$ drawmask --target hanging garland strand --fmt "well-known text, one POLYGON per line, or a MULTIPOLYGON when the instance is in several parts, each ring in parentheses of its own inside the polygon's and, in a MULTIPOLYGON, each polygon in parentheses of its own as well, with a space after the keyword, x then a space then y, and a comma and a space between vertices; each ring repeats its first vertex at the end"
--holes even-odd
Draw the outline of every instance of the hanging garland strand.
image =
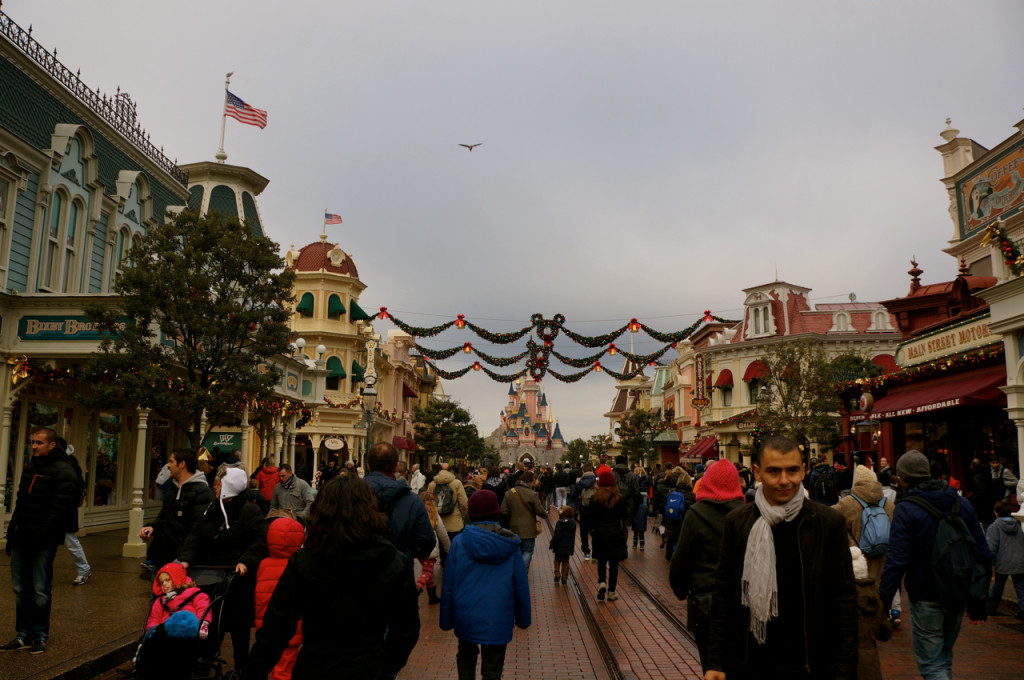
POLYGON ((553 370, 548 369, 547 373, 558 380, 564 383, 575 383, 588 374, 595 370, 596 365, 583 371, 572 374, 560 374, 553 370))
POLYGON ((527 334, 533 329, 533 325, 508 333, 497 333, 489 331, 469 321, 464 321, 465 326, 467 327, 484 340, 497 344, 509 344, 518 340, 527 334))
POLYGON ((608 374, 620 381, 624 381, 629 380, 641 374, 645 365, 642 364, 636 367, 634 370, 620 373, 606 367, 601 366, 608 374))
POLYGON ((562 363, 575 368, 586 368, 602 358, 609 350, 605 349, 598 353, 590 356, 577 359, 563 355, 551 348, 550 353, 562 363))
POLYGON ((405 323, 396 317, 383 311, 378 314, 378 315, 391 321, 400 329, 404 332, 415 337, 433 337, 455 325, 456 321, 450 321, 440 325, 432 327, 416 327, 405 323))
POLYGON ((471 370, 473 369, 473 366, 468 366, 459 370, 451 372, 442 370, 430 361, 425 359, 425 363, 442 379, 451 380, 463 377, 465 375, 471 370))
POLYGON ((414 346, 421 354, 423 356, 434 361, 447 359, 455 355, 463 349, 462 347, 455 347, 450 349, 440 350, 434 350, 424 347, 418 343, 414 346))
POLYGON ((526 369, 521 370, 513 374, 505 375, 496 373, 481 365, 477 364, 491 379, 497 382, 510 383, 520 378, 526 374, 526 369))
POLYGON ((578 344, 590 348, 594 348, 601 347, 613 342, 627 330, 630 324, 628 322, 616 330, 599 336, 585 336, 574 332, 567 328, 562 328, 564 334, 578 344))
POLYGON ((617 351, 628 359, 629 359, 641 365, 646 365, 658 360, 660 358, 670 349, 672 349, 673 345, 668 345, 660 350, 646 355, 636 355, 621 349, 617 351))
POLYGON ((517 355, 509 357, 496 357, 489 355, 471 347, 473 353, 480 358, 492 366, 501 367, 511 366, 517 363, 523 359, 529 354, 529 349, 517 355))

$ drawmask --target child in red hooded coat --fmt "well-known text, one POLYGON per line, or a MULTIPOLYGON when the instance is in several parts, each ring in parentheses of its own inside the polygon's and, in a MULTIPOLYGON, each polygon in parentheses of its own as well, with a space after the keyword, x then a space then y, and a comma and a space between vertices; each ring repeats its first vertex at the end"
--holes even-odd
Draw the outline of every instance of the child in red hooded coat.
MULTIPOLYGON (((286 516, 279 516, 271 522, 267 532, 267 543, 270 556, 262 560, 258 569, 255 593, 255 626, 258 631, 263 626, 263 619, 277 584, 291 556, 300 549, 304 540, 304 530, 299 522, 286 516)), ((292 670, 302 643, 302 624, 300 620, 293 636, 270 675, 271 680, 289 680, 292 676, 292 670)))
POLYGON ((147 631, 169 619, 171 615, 179 611, 191 611, 200 623, 199 635, 204 640, 207 636, 210 620, 210 600, 189 578, 185 569, 181 564, 173 562, 161 567, 158 571, 152 587, 156 599, 153 603, 145 626, 147 631))

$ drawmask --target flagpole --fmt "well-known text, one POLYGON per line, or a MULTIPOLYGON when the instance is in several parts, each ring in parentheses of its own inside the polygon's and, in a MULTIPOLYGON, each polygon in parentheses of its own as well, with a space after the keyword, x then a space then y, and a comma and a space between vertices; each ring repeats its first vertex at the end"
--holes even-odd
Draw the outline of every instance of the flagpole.
POLYGON ((322 228, 321 240, 326 242, 326 224, 327 220, 326 216, 327 214, 327 210, 325 207, 324 212, 324 218, 322 228))
POLYGON ((224 141, 226 122, 226 112, 228 88, 230 84, 230 78, 233 74, 233 72, 226 73, 224 104, 222 111, 222 125, 219 150, 215 155, 216 160, 220 163, 224 163, 227 158, 227 155, 224 150, 224 141))

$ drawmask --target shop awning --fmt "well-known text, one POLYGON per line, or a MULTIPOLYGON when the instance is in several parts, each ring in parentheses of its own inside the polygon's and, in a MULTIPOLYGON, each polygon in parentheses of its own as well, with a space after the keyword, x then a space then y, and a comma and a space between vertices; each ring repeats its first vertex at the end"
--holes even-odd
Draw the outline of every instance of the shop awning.
POLYGON ((889 354, 881 354, 872 358, 872 363, 881 367, 884 373, 891 373, 899 371, 900 369, 893 356, 889 354))
POLYGON ((419 394, 414 390, 406 383, 403 382, 403 397, 408 397, 417 398, 419 394))
POLYGON ((763 378, 769 375, 770 372, 764 364, 758 360, 754 360, 747 368, 743 376, 743 382, 749 382, 763 378))
POLYGON ((299 303, 296 307, 296 311, 300 313, 303 316, 313 316, 315 299, 312 293, 307 292, 302 295, 299 303))
POLYGON ((354 382, 360 382, 364 379, 365 369, 361 366, 353 359, 351 366, 352 378, 354 382))
POLYGON ((351 322, 362 320, 366 321, 371 320, 375 317, 368 314, 353 300, 350 304, 350 309, 349 314, 351 322))
POLYGON ((397 435, 393 437, 393 445, 396 449, 403 450, 407 450, 408 446, 406 440, 402 437, 397 435))
POLYGON ((329 378, 335 378, 344 379, 346 375, 341 359, 335 355, 328 358, 326 365, 329 378))
POLYGON ((346 311, 340 297, 337 295, 332 294, 329 299, 328 308, 328 316, 331 317, 344 315, 346 311))
POLYGON ((1006 405, 1006 396, 998 387, 1006 384, 1006 368, 1001 364, 971 372, 924 381, 891 389, 887 395, 876 402, 871 414, 875 419, 890 419, 911 416, 964 405, 1006 405))
POLYGON ((719 374, 714 383, 714 387, 723 388, 727 387, 729 388, 733 387, 733 377, 730 369, 724 369, 719 374))
POLYGON ((407 450, 414 451, 418 448, 413 438, 406 438, 407 450))
POLYGON ((716 456, 714 448, 718 441, 717 437, 713 436, 709 436, 699 440, 688 449, 685 454, 688 458, 709 457, 716 456))

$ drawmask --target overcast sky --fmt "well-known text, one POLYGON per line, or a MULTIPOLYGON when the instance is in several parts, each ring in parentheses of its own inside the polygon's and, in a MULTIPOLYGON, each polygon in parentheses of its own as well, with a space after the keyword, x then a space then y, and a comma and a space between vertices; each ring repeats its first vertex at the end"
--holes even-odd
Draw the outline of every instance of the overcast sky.
MULTIPOLYGON (((686 0, 607 1, 603 0, 266 1, 7 0, 2 7, 94 88, 129 91, 152 141, 182 163, 213 159, 218 146, 225 72, 234 71, 231 92, 270 114, 266 130, 227 121, 227 162, 250 167, 271 180, 259 201, 266 232, 286 249, 317 240, 325 207, 345 219, 329 233, 355 260, 366 289, 360 303, 370 313, 382 305, 415 326, 435 325, 460 314, 492 330, 520 329, 534 312, 566 315, 566 327, 588 334, 607 332, 635 316, 664 331, 684 328, 705 309, 733 318, 743 303, 741 289, 780 279, 813 289, 813 302, 882 300, 907 294, 910 256, 917 255, 926 284, 954 278, 957 262, 941 251, 953 234, 937 146, 948 115, 963 134, 990 148, 1008 137, 1024 114, 1019 64, 1024 63, 1024 4, 1017 0, 845 0, 694 2, 686 0), (483 143, 470 154, 458 143, 483 143)), ((566 438, 604 433, 615 383, 603 372, 568 386, 550 378, 543 382, 566 438)), ((508 388, 473 372, 444 388, 472 411, 484 435, 494 428, 508 388)), ((524 346, 492 347, 463 330, 423 341, 437 349, 469 341, 490 354, 517 354, 524 346)), ((640 333, 634 349, 648 353, 660 346, 640 333)), ((450 371, 464 366, 463 354, 440 364, 450 371)), ((568 354, 573 346, 563 335, 555 347, 568 354)))

